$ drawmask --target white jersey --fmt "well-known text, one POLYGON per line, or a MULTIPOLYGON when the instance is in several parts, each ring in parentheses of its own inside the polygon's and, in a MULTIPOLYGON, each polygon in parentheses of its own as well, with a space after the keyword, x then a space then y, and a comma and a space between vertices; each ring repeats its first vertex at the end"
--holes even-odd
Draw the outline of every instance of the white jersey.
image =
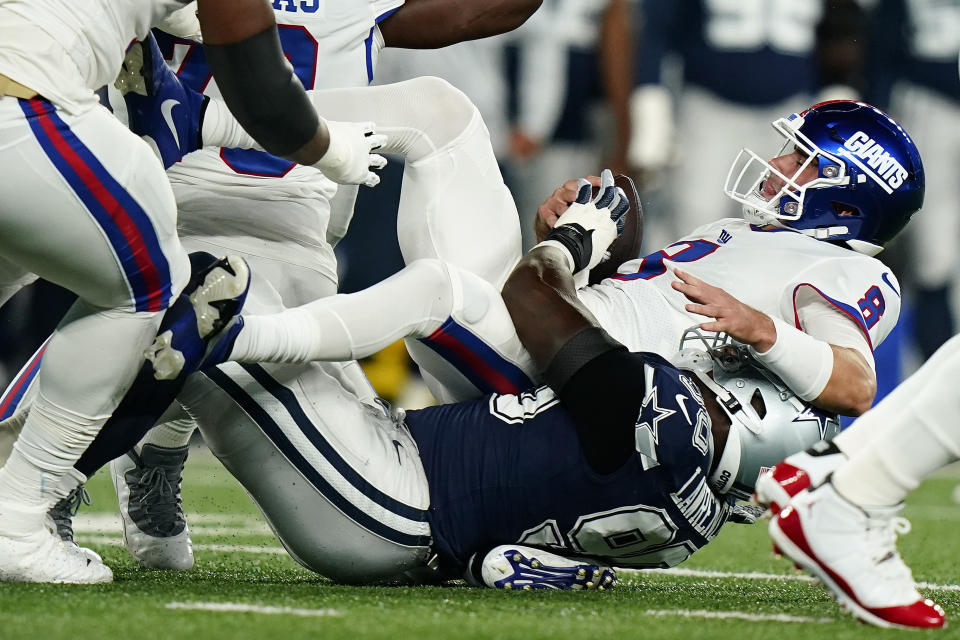
POLYGON ((97 103, 96 89, 113 82, 120 70, 125 51, 133 40, 145 37, 151 27, 161 22, 170 14, 184 5, 183 0, 0 0, 0 73, 32 89, 61 108, 71 112, 81 111, 97 103))
MULTIPOLYGON (((365 86, 371 82, 376 61, 383 44, 376 24, 403 4, 404 0, 273 0, 281 45, 297 76, 306 89, 344 88, 365 86)), ((328 200, 336 191, 336 185, 314 169, 300 166, 262 152, 249 150, 208 148, 192 153, 167 171, 172 181, 199 184, 210 182, 220 185, 253 187, 246 196, 258 200, 270 200, 289 197, 302 198, 317 196, 328 200)), ((207 95, 221 95, 203 57, 201 45, 178 38, 169 42, 161 41, 161 46, 171 66, 184 82, 207 95)))
MULTIPOLYGON (((684 310, 690 300, 670 286, 676 278, 671 269, 677 267, 710 284, 721 287, 741 302, 803 330, 804 305, 828 306, 854 323, 871 351, 886 338, 898 320, 900 305, 899 284, 889 268, 874 258, 785 229, 763 230, 740 219, 724 219, 702 226, 661 251, 621 265, 616 276, 579 292, 580 298, 608 332, 632 350, 654 351, 667 358, 677 351, 682 330, 708 319, 684 310)), ((829 336, 811 334, 834 345, 829 336)))

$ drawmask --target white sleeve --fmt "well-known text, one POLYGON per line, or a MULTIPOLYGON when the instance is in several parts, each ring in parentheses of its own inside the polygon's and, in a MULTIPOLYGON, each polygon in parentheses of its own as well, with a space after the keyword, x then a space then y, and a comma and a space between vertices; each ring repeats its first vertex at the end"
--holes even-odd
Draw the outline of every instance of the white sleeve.
MULTIPOLYGON (((803 328, 799 315, 799 309, 810 304, 816 298, 842 315, 859 328, 868 347, 872 351, 883 341, 897 323, 900 310, 900 292, 897 280, 888 267, 876 259, 851 252, 843 257, 833 257, 816 261, 786 285, 781 302, 781 317, 799 328, 803 328)), ((832 344, 839 344, 829 333, 823 333, 821 338, 832 344)))
POLYGON ((875 363, 871 347, 861 326, 815 291, 806 287, 797 292, 794 298, 797 319, 801 330, 815 338, 836 346, 855 349, 863 356, 871 368, 875 370, 875 363))

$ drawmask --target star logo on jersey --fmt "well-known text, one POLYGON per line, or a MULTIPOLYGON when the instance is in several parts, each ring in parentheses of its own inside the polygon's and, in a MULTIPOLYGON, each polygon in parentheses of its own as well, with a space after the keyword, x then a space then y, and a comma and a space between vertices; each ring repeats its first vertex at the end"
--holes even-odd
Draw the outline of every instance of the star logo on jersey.
POLYGON ((635 426, 635 448, 641 454, 645 470, 659 465, 656 450, 656 445, 658 441, 658 429, 660 421, 675 414, 676 410, 668 409, 660 406, 658 400, 658 388, 652 382, 654 375, 654 370, 646 364, 644 374, 646 391, 637 422, 635 426), (642 417, 652 412, 652 419, 640 421, 642 417))
POLYGON ((823 411, 808 406, 791 421, 795 423, 809 422, 814 421, 817 423, 821 440, 825 437, 828 423, 833 419, 831 415, 823 411))

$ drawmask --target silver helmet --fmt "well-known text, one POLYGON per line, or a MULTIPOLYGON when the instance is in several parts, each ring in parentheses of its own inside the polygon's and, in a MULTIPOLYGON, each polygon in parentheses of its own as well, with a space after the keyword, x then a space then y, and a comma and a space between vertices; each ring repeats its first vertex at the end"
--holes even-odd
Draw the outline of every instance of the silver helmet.
POLYGON ((709 480, 716 493, 729 494, 738 499, 749 499, 761 473, 790 455, 806 449, 818 441, 835 437, 841 429, 836 416, 813 406, 799 398, 775 375, 750 356, 747 348, 724 333, 705 332, 695 326, 684 332, 678 353, 673 359, 673 365, 695 374, 716 396, 718 403, 730 418, 731 424, 724 451, 714 453, 721 456, 709 480))

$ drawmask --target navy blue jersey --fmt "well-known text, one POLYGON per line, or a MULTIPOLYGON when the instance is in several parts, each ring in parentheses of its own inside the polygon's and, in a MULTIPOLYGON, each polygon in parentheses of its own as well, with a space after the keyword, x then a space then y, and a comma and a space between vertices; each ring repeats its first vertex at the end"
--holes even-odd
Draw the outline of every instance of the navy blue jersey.
MULTIPOLYGON (((630 354, 642 358, 642 378, 635 381, 635 424, 628 424, 635 444, 625 463, 610 473, 598 474, 586 460, 574 420, 551 389, 543 387, 518 395, 491 395, 480 400, 407 412, 407 423, 419 447, 430 490, 431 503, 429 514, 434 547, 444 567, 462 569, 471 555, 500 544, 523 543, 573 555, 590 556, 619 567, 668 567, 680 563, 715 536, 729 514, 726 504, 709 489, 706 479, 712 456, 711 426, 700 393, 688 377, 654 354, 630 354)), ((604 396, 597 394, 589 400, 596 406, 596 420, 604 420, 604 396)))
POLYGON ((764 0, 759 11, 756 3, 725 0, 642 0, 642 24, 636 64, 637 84, 661 84, 662 60, 669 51, 677 52, 683 59, 685 82, 705 88, 718 96, 736 103, 751 105, 775 104, 798 94, 814 92, 817 73, 814 53, 816 48, 816 30, 824 7, 820 0, 764 0))
POLYGON ((869 101, 884 108, 888 104, 892 86, 898 79, 904 79, 932 90, 954 100, 960 100, 960 84, 957 73, 957 58, 960 51, 960 0, 881 0, 873 15, 870 54, 868 62, 869 101))

